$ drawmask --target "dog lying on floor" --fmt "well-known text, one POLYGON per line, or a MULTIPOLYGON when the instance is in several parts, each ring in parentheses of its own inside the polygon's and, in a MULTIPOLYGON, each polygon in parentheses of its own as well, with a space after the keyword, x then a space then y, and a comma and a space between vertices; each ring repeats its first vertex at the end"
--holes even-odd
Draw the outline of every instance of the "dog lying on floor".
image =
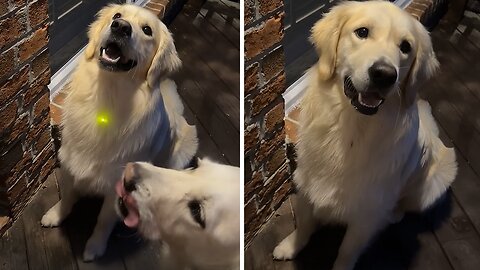
POLYGON ((157 167, 145 162, 127 163, 122 180, 117 183, 116 190, 118 196, 117 203, 117 211, 123 218, 125 225, 132 227, 138 227, 139 232, 144 236, 150 239, 162 239, 169 247, 169 258, 173 260, 172 269, 216 269, 220 270, 239 269, 240 235, 240 168, 215 163, 205 159, 198 161, 198 167, 184 170, 174 170, 157 167))
POLYGON ((183 106, 173 81, 166 79, 169 73, 178 69, 181 65, 170 33, 164 24, 150 11, 134 5, 108 5, 97 14, 97 20, 92 24, 88 33, 89 39, 83 58, 74 72, 63 107, 62 132, 62 145, 59 151, 62 193, 61 200, 42 217, 41 224, 46 227, 57 226, 66 218, 80 194, 101 194, 105 199, 94 230, 86 245, 83 256, 85 261, 90 261, 104 254, 109 236, 118 218, 115 212, 115 184, 122 175, 124 166, 130 161, 147 161, 163 167, 182 169, 188 164, 197 151, 197 138, 195 126, 189 126, 183 116, 183 106))
POLYGON ((457 167, 454 150, 445 147, 438 136, 439 132, 428 103, 417 99, 417 92, 421 84, 434 74, 439 65, 434 53, 429 35, 423 26, 406 12, 386 1, 371 1, 367 2, 345 2, 335 7, 313 26, 311 39, 320 57, 318 63, 308 71, 309 86, 301 104, 299 136, 297 148, 298 166, 294 174, 294 181, 299 191, 295 209, 296 229, 274 249, 273 255, 277 260, 293 259, 306 244, 318 224, 334 222, 347 224, 347 229, 333 268, 337 270, 353 269, 357 259, 373 237, 389 223, 399 221, 405 211, 422 211, 432 205, 448 188, 455 178, 457 167))

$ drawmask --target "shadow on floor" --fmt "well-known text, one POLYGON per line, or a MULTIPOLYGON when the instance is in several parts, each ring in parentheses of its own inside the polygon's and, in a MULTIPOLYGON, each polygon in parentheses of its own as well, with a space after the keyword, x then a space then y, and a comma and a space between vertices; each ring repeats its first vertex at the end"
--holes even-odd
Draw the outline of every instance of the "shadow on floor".
MULTIPOLYGON (((355 269, 370 270, 376 269, 381 270, 408 269, 420 247, 418 239, 418 234, 437 229, 449 217, 451 210, 451 190, 442 197, 428 210, 421 214, 406 214, 402 221, 396 224, 391 225, 378 235, 358 261, 355 269)), ((306 248, 302 251, 294 261, 295 269, 331 269, 344 235, 345 231, 345 227, 339 226, 323 226, 312 236, 310 241, 306 248)))

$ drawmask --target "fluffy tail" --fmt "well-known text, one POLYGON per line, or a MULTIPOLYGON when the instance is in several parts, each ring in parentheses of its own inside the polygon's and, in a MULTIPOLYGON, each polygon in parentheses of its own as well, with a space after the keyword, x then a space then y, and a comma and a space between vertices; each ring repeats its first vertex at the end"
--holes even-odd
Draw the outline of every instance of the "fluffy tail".
POLYGON ((419 201, 421 209, 424 210, 434 203, 448 188, 455 179, 457 172, 457 166, 455 150, 452 148, 447 148, 443 143, 438 136, 439 132, 438 127, 431 113, 431 108, 427 101, 419 100, 418 103, 419 115, 422 127, 424 139, 424 144, 428 151, 428 158, 424 181, 420 188, 419 201))
POLYGON ((432 158, 432 163, 429 168, 423 186, 421 187, 422 191, 420 206, 422 210, 426 209, 434 203, 448 188, 454 180, 457 174, 457 165, 455 152, 453 148, 448 148, 442 145, 442 147, 432 158))
POLYGON ((196 127, 190 125, 183 119, 182 123, 177 129, 176 134, 176 138, 171 157, 169 167, 175 169, 183 169, 189 163, 196 153, 198 149, 198 140, 196 127))

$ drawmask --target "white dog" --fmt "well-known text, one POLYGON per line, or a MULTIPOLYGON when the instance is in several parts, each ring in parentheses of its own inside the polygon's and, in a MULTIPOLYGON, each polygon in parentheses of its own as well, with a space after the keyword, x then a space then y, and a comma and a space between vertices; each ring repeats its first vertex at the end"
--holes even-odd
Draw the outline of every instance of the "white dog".
POLYGON ((197 269, 220 270, 239 269, 240 233, 240 173, 239 168, 215 163, 204 159, 198 161, 198 167, 181 171, 156 167, 148 163, 140 162, 127 164, 123 179, 119 181, 116 187, 118 197, 117 204, 118 213, 122 216, 126 225, 130 227, 138 227, 141 234, 150 239, 162 239, 168 245, 170 258, 175 262, 171 269, 197 269))
POLYGON ((73 75, 63 107, 62 132, 62 145, 59 151, 62 175, 62 199, 43 216, 41 222, 43 226, 57 226, 66 218, 79 195, 83 193, 104 195, 105 199, 92 236, 88 239, 83 256, 84 260, 89 261, 103 254, 110 234, 118 218, 114 210, 115 194, 115 184, 121 176, 126 163, 132 161, 147 161, 170 168, 183 168, 191 159, 197 151, 197 139, 195 126, 189 126, 183 117, 183 107, 173 82, 165 78, 170 72, 176 70, 181 64, 174 45, 172 37, 166 27, 156 16, 145 9, 132 5, 111 5, 99 11, 98 18, 91 26, 89 32, 89 40, 84 56, 73 75))
POLYGON ((374 235, 388 224, 399 220, 405 211, 421 211, 427 208, 444 193, 455 178, 457 169, 454 150, 445 147, 438 136, 438 130, 427 102, 415 98, 420 83, 433 75, 438 66, 428 33, 421 24, 403 10, 386 1, 346 2, 334 8, 313 27, 311 38, 320 56, 318 63, 308 71, 309 87, 301 104, 301 110, 298 148, 298 166, 294 175, 294 180, 299 192, 295 211, 297 228, 274 249, 273 256, 277 259, 292 259, 307 243, 317 224, 331 222, 341 222, 348 226, 334 266, 336 270, 353 268, 360 254, 374 235))

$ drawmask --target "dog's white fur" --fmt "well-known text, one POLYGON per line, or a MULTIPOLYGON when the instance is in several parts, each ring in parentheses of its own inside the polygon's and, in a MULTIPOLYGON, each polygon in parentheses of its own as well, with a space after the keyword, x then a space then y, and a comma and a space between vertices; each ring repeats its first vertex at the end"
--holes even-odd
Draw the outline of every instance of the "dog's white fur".
POLYGON ((148 163, 139 162, 135 163, 135 176, 136 190, 131 193, 136 202, 139 211, 140 221, 139 230, 141 234, 150 239, 156 239, 160 238, 168 245, 170 258, 173 262, 172 269, 216 269, 220 270, 239 269, 240 233, 240 168, 219 164, 205 159, 198 161, 198 168, 181 171, 156 167, 148 163), (204 223, 204 228, 194 220, 187 204, 193 200, 199 202, 202 206, 202 215, 204 223))
POLYGON ((110 5, 99 12, 97 20, 91 25, 89 32, 89 41, 83 58, 74 72, 63 107, 62 125, 62 145, 59 151, 62 179, 62 199, 43 216, 41 222, 43 226, 58 226, 66 217, 80 194, 102 194, 105 199, 93 233, 87 242, 83 256, 86 261, 92 260, 104 253, 109 236, 118 218, 114 209, 115 190, 114 185, 121 177, 124 165, 131 161, 146 161, 172 168, 182 169, 191 159, 197 151, 197 139, 195 126, 189 126, 183 117, 183 107, 174 82, 165 78, 168 73, 179 68, 181 62, 177 55, 172 36, 165 26, 153 13, 134 5, 110 5), (137 66, 128 72, 112 72, 101 68, 98 61, 101 43, 110 35, 110 24, 115 13, 122 13, 122 18, 132 24, 132 34, 124 53, 138 62, 137 66), (141 29, 146 25, 151 26, 153 36, 146 36, 141 29), (96 121, 99 113, 108 119, 108 124, 102 125, 96 121))
POLYGON ((274 249, 273 256, 277 259, 292 259, 307 243, 317 224, 331 222, 341 222, 348 226, 333 268, 337 270, 353 268, 358 257, 374 235, 388 224, 399 220, 405 211, 421 211, 427 208, 446 191, 455 178, 457 169, 454 149, 444 147, 438 136, 439 131, 432 116, 429 104, 425 101, 416 99, 416 92, 420 83, 432 76, 438 66, 428 33, 421 24, 404 11, 385 1, 346 2, 334 8, 312 28, 312 39, 321 58, 308 72, 309 86, 301 104, 299 138, 297 146, 298 164, 294 177, 298 192, 295 210, 297 228, 274 249), (378 58, 386 59, 396 67, 399 76, 397 82, 376 115, 366 116, 356 111, 344 93, 344 76, 351 75, 358 88, 365 81, 366 71, 378 58), (353 32, 360 27, 370 28, 371 37, 361 41, 353 32), (412 43, 412 50, 409 55, 402 54, 399 49, 402 38, 412 43))

